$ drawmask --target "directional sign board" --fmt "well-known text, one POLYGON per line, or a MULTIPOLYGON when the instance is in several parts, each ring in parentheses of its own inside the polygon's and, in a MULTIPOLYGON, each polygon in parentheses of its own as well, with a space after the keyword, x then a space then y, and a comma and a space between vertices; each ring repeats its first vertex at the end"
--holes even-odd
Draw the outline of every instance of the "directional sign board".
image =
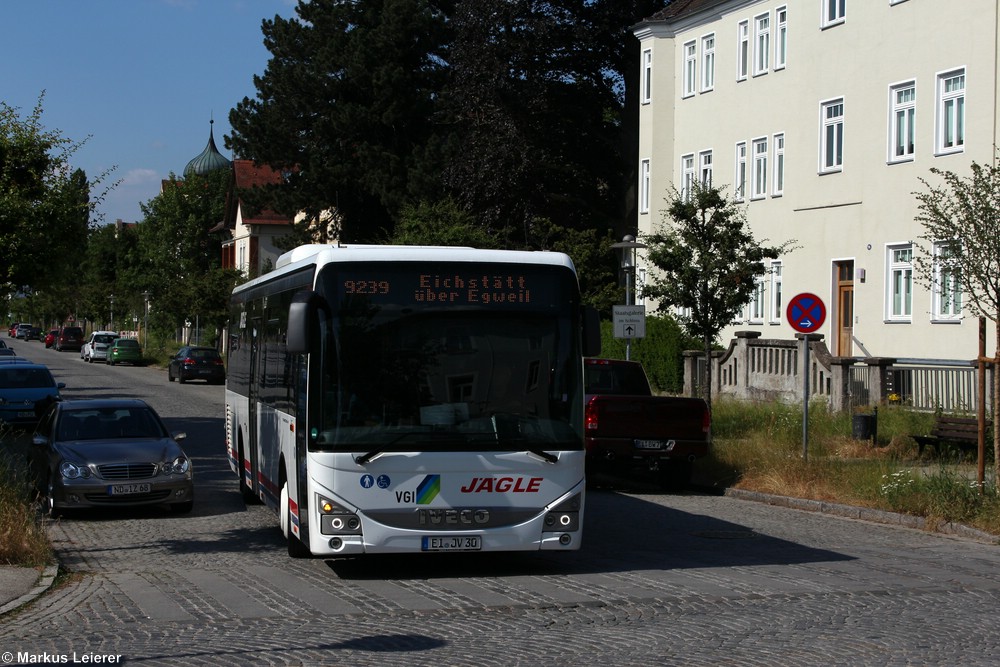
POLYGON ((789 301, 786 311, 786 316, 789 323, 795 330, 801 333, 814 333, 824 324, 826 316, 826 307, 819 297, 810 293, 802 293, 795 296, 789 301))
POLYGON ((614 337, 620 339, 645 338, 645 308, 643 305, 617 306, 613 306, 613 317, 614 337))

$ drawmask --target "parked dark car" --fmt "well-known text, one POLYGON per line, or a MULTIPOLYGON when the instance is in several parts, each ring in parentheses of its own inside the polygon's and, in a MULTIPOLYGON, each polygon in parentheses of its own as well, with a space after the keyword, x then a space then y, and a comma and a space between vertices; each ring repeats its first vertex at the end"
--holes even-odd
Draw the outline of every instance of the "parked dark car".
POLYGON ((59 351, 71 350, 79 352, 82 348, 84 341, 84 337, 82 328, 77 326, 66 326, 61 329, 55 341, 55 349, 59 351))
POLYGON ((181 348, 175 356, 170 359, 168 366, 168 381, 173 382, 176 378, 181 383, 193 380, 203 380, 212 384, 221 384, 225 382, 225 370, 222 358, 218 351, 210 347, 203 347, 187 346, 181 348))
POLYGON ((73 509, 146 505, 168 505, 172 511, 189 512, 193 506, 194 485, 191 461, 177 442, 187 437, 182 433, 170 434, 157 414, 148 404, 138 399, 92 399, 60 402, 54 405, 43 415, 34 433, 28 459, 30 477, 37 495, 44 498, 49 515, 57 516, 73 509))
POLYGON ((57 383, 46 366, 15 357, 1 357, 0 362, 0 421, 10 424, 35 424, 42 413, 51 404, 60 400, 60 389, 65 387, 65 383, 57 383))
POLYGON ((39 327, 32 326, 25 336, 25 340, 36 340, 41 341, 42 337, 43 329, 39 327))
POLYGON ((52 348, 59 334, 59 329, 51 329, 48 333, 44 338, 44 343, 46 348, 52 348))

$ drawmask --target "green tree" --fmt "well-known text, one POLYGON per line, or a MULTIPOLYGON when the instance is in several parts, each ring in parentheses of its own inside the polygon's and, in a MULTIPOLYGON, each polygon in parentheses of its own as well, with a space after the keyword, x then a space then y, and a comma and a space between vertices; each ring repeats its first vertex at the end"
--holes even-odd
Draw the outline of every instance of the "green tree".
POLYGON ((286 174, 285 182, 252 194, 251 207, 268 206, 289 216, 304 211, 307 222, 330 210, 338 211, 338 238, 351 242, 369 241, 385 236, 405 202, 438 198, 438 193, 422 193, 418 190, 438 180, 421 175, 434 160, 437 126, 431 119, 444 76, 447 16, 432 0, 371 0, 355 2, 315 0, 298 4, 295 19, 274 18, 263 22, 264 43, 272 55, 264 74, 253 78, 257 93, 255 99, 245 98, 229 113, 233 131, 225 143, 240 156, 268 164, 286 174))
POLYGON ((59 285, 71 274, 72 264, 85 237, 93 207, 89 194, 91 186, 82 170, 71 170, 69 159, 82 144, 72 142, 58 132, 44 129, 41 122, 43 95, 29 116, 22 120, 17 109, 0 102, 0 284, 6 285, 8 290, 25 290, 32 292, 59 285))
MULTIPOLYGON (((660 225, 645 239, 649 261, 656 269, 653 279, 643 289, 643 296, 657 300, 660 313, 676 307, 691 315, 679 318, 689 334, 700 340, 706 359, 710 359, 710 354, 719 334, 749 302, 755 290, 757 278, 766 274, 765 260, 778 258, 792 249, 792 240, 777 246, 762 246, 752 235, 743 210, 735 202, 726 200, 719 189, 699 186, 696 182, 687 197, 675 190, 660 225)), ((705 400, 711 409, 711 366, 709 362, 703 390, 705 400)))
POLYGON ((172 175, 161 194, 141 206, 144 214, 143 222, 138 226, 138 251, 141 264, 130 283, 128 294, 138 305, 145 290, 150 294, 150 325, 164 331, 178 327, 188 320, 205 326, 221 328, 227 320, 229 296, 238 278, 234 271, 221 269, 221 240, 209 231, 222 219, 226 193, 231 177, 229 170, 221 169, 203 176, 191 175, 181 181, 172 175))
MULTIPOLYGON (((972 162, 970 176, 962 177, 953 172, 932 168, 930 172, 943 181, 937 186, 921 178, 925 190, 915 193, 918 203, 917 221, 923 225, 922 243, 915 243, 914 263, 917 275, 924 283, 958 308, 989 319, 994 323, 996 346, 994 355, 993 392, 993 442, 1000 443, 1000 383, 1000 248, 1000 168, 997 164, 983 165, 972 162)), ((996 478, 1000 480, 1000 446, 994 446, 994 467, 996 478)))

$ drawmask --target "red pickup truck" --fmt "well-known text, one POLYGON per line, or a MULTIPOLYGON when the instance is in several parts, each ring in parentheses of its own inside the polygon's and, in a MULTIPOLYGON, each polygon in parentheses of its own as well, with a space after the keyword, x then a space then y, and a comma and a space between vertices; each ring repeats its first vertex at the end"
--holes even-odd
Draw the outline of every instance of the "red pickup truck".
POLYGON ((588 473, 601 472, 620 474, 639 470, 655 472, 663 484, 672 488, 683 487, 690 482, 693 461, 710 453, 710 416, 705 401, 699 398, 654 396, 642 366, 637 362, 607 359, 587 358, 585 362, 585 382, 586 392, 585 425, 588 473))

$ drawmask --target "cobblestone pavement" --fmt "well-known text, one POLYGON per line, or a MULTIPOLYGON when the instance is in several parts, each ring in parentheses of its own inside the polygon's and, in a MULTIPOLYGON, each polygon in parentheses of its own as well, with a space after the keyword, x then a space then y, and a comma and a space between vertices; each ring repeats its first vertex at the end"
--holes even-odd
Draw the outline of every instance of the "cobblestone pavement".
POLYGON ((0 662, 31 663, 101 658, 134 665, 736 665, 997 665, 1000 639, 993 626, 1000 603, 1000 547, 984 542, 716 496, 596 489, 588 493, 584 549, 569 554, 453 555, 381 557, 347 561, 289 560, 272 513, 262 506, 245 507, 221 456, 221 424, 206 415, 219 389, 169 386, 161 403, 188 411, 189 451, 195 459, 198 490, 195 512, 183 517, 153 510, 76 517, 49 525, 52 538, 68 578, 36 602, 0 620, 0 662))

